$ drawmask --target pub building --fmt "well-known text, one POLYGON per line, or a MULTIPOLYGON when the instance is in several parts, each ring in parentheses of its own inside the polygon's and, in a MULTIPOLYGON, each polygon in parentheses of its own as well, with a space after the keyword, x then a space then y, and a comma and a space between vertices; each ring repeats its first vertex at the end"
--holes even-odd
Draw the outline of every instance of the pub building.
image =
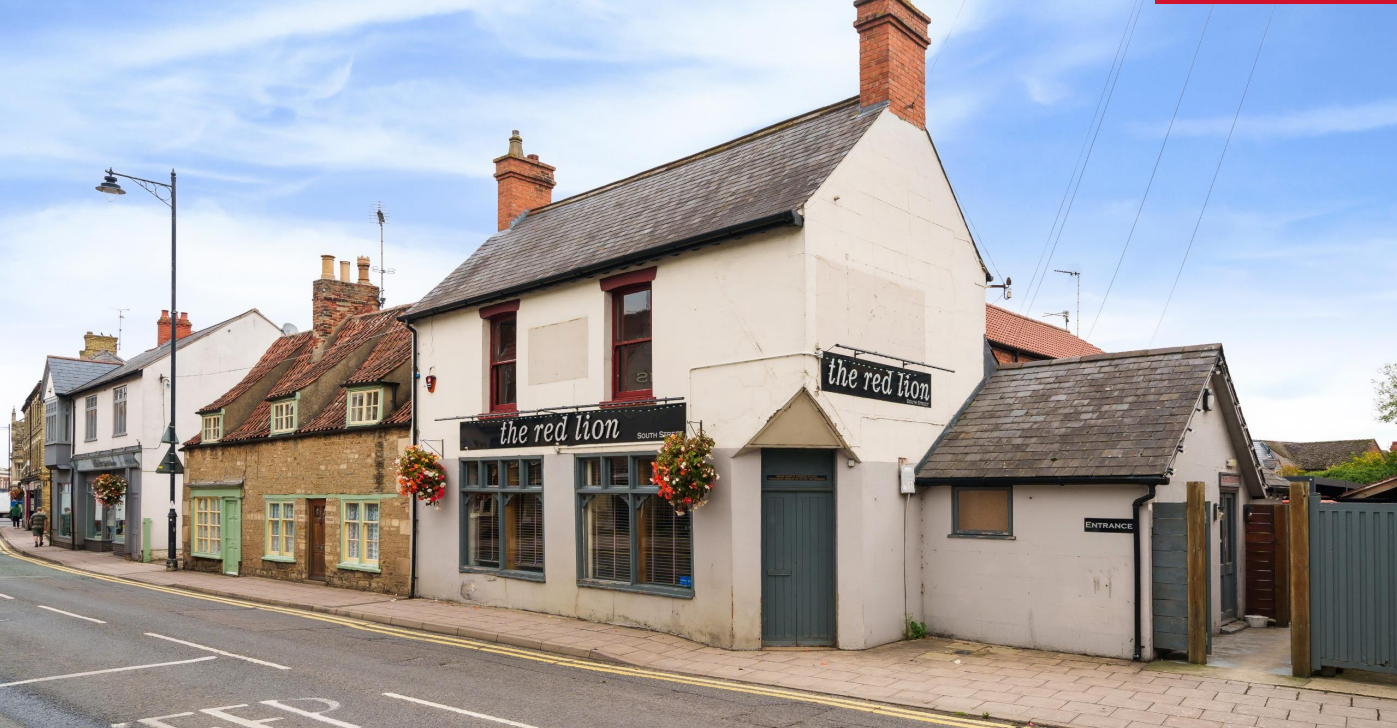
MULTIPOLYGON (((991 282, 925 126, 924 65, 928 18, 904 0, 855 1, 860 53, 860 94, 613 183, 553 202, 555 168, 526 153, 517 131, 496 164, 499 230, 402 317, 414 333, 414 442, 441 455, 449 486, 437 508, 414 508, 413 594, 648 628, 731 649, 799 645, 860 649, 902 639, 907 619, 927 621, 943 634, 1076 651, 1055 621, 1074 620, 1082 604, 1111 615, 1105 636, 1086 641, 1089 651, 1130 657, 1136 599, 1130 591, 1132 547, 1147 529, 1085 533, 1059 546, 1024 519, 1083 529, 1084 519, 1132 518, 1132 502, 1146 491, 1137 477, 1095 491, 1055 473, 1061 484, 1023 489, 992 478, 937 481, 953 467, 929 464, 959 415, 987 405, 1006 422, 1019 415, 1010 387, 993 400, 975 398, 1003 374, 986 339, 986 286, 991 282), (650 468, 666 434, 701 431, 713 438, 718 480, 705 507, 680 514, 656 494, 650 468), (1055 559, 1057 593, 1017 593, 994 574, 1055 559), (984 607, 979 598, 1021 603, 1028 597, 1064 611, 1049 621, 1040 608, 984 607), (958 596, 958 557, 976 561, 982 576, 958 596), (1110 556, 1088 564, 1078 559, 1105 550, 1110 556)), ((1221 361, 1220 348, 1189 372, 1200 396, 1221 361)), ((1168 483, 1168 456, 1152 451, 1150 461, 1128 463, 1168 483)), ((1053 362, 1015 365, 1030 379, 1051 374, 1053 362)), ((1199 447, 1203 471, 1225 453, 1199 447)), ((1187 423, 1175 417, 1169 431, 1181 436, 1187 423)))

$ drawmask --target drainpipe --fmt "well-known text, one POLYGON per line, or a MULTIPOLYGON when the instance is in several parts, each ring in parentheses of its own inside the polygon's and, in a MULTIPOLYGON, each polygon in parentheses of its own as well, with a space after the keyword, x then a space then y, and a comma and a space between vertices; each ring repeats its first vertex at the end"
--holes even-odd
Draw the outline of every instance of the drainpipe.
POLYGON ((1134 546, 1133 552, 1134 570, 1134 599, 1135 603, 1134 626, 1134 648, 1133 661, 1140 661, 1142 657, 1142 615, 1143 607, 1141 603, 1141 579, 1140 510, 1143 505, 1155 497, 1157 485, 1149 484, 1147 493, 1133 501, 1132 507, 1134 546))
MULTIPOLYGON (((418 381, 419 377, 418 364, 418 330, 409 322, 404 321, 405 326, 412 332, 411 374, 412 378, 411 435, 411 444, 418 445, 418 381)), ((409 598, 416 598, 417 566, 418 516, 418 498, 411 497, 410 569, 409 574, 409 598)), ((1137 555, 1137 578, 1138 576, 1138 553, 1137 555)))

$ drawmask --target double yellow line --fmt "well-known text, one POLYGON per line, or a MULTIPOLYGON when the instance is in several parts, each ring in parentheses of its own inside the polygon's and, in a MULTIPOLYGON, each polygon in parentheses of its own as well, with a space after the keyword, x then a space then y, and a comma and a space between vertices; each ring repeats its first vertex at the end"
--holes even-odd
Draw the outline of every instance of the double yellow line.
POLYGON ((281 607, 198 593, 79 570, 20 554, 0 538, 0 553, 13 558, 65 573, 201 600, 299 617, 407 640, 445 645, 582 670, 789 700, 958 728, 1015 728, 1009 723, 944 715, 852 698, 845 698, 611 664, 557 655, 476 640, 424 632, 305 610, 281 607))

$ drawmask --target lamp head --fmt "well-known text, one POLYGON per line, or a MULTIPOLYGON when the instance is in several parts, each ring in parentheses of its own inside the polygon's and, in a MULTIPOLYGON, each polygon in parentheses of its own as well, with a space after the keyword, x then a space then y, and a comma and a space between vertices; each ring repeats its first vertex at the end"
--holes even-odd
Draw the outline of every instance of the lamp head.
POLYGON ((108 169, 106 174, 102 183, 95 188, 97 191, 114 195, 124 195, 125 191, 120 186, 111 169, 108 169))

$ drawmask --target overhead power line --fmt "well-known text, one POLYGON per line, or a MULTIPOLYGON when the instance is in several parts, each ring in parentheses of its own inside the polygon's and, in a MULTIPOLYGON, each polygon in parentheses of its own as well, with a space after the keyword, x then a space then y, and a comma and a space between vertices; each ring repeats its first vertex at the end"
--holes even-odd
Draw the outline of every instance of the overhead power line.
POLYGON ((1223 148, 1221 152, 1192 233, 1165 303, 1149 343, 1153 345, 1169 307, 1196 237, 1232 138, 1259 61, 1277 7, 1273 4, 1240 98, 1223 148))
MULTIPOLYGON (((1078 159, 1074 165, 1058 209, 1029 282, 1030 297, 1025 308, 1019 312, 1024 315, 1032 308, 1047 272, 1051 269, 1051 260, 1058 244, 1054 240, 1054 230, 1059 241, 1073 205, 1098 135, 1109 107, 1143 8, 1144 0, 1138 0, 1128 17, 1120 39, 1115 57, 1104 81, 1098 103, 1088 127, 1078 159), (1034 279, 1038 279, 1038 287, 1034 288, 1034 279)), ((1019 324, 1020 333, 1026 319, 1020 319, 1019 324)))
POLYGON ((1089 338, 1094 334, 1094 330, 1099 321, 1132 240, 1166 148, 1179 110, 1187 89, 1213 13, 1214 8, 1211 6, 1202 28, 1182 86, 1163 139, 1131 227, 1106 290, 1088 333, 1089 338))

